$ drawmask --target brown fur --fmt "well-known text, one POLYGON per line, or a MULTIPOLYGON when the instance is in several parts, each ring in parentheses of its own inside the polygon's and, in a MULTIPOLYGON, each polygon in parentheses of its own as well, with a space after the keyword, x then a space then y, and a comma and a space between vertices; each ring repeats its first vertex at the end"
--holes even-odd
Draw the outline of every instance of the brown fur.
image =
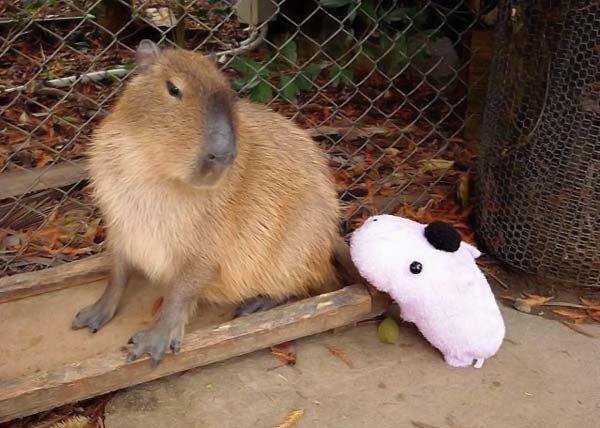
POLYGON ((161 55, 156 65, 131 81, 111 114, 97 130, 90 152, 90 168, 95 193, 108 225, 108 243, 114 255, 146 274, 151 280, 177 287, 193 287, 199 298, 214 303, 237 303, 257 295, 265 295, 277 299, 334 289, 338 283, 331 261, 333 249, 337 243, 338 204, 335 190, 327 170, 325 157, 306 133, 288 120, 263 106, 231 99, 228 83, 209 60, 199 55, 180 50, 168 50, 161 55), (195 187, 188 181, 195 161, 202 150, 203 113, 207 100, 230 103, 237 140, 237 156, 222 180, 212 187, 195 187), (169 95, 164 85, 168 79, 181 89, 183 96, 179 101, 169 95))

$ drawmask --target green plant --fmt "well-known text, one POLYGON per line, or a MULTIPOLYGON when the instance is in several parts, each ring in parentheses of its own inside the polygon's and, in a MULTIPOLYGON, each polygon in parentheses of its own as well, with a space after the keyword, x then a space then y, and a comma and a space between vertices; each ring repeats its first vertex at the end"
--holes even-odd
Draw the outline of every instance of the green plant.
POLYGON ((341 67, 337 64, 332 64, 329 70, 329 76, 331 80, 331 84, 333 87, 344 86, 352 86, 354 83, 354 74, 352 70, 348 67, 341 67))
POLYGON ((399 5, 395 2, 390 6, 386 6, 385 2, 369 0, 320 0, 320 5, 327 9, 346 9, 342 16, 346 17, 345 22, 352 24, 357 19, 366 19, 372 22, 376 22, 380 21, 388 25, 399 23, 407 24, 412 23, 416 29, 421 29, 426 20, 427 16, 427 9, 422 7, 416 6, 407 7, 399 5))
POLYGON ((289 38, 281 47, 279 51, 281 55, 269 58, 263 63, 244 57, 235 57, 229 65, 241 76, 232 81, 232 87, 237 91, 248 91, 250 99, 257 102, 266 102, 273 98, 273 88, 275 88, 284 100, 295 103, 300 92, 311 90, 317 77, 330 63, 324 62, 313 63, 305 66, 299 65, 297 43, 289 38))
MULTIPOLYGON (((390 5, 380 1, 368 0, 320 0, 320 4, 325 8, 331 9, 339 15, 343 21, 347 33, 359 40, 343 41, 340 50, 348 50, 350 42, 354 45, 361 45, 362 50, 352 65, 359 63, 366 63, 372 67, 376 65, 378 69, 390 78, 395 76, 404 69, 411 60, 421 61, 429 55, 426 40, 423 36, 429 11, 429 9, 417 6, 407 7, 398 5, 396 1, 390 5)), ((351 69, 344 76, 345 81, 352 74, 351 69)), ((433 38, 430 34, 429 39, 433 38)))

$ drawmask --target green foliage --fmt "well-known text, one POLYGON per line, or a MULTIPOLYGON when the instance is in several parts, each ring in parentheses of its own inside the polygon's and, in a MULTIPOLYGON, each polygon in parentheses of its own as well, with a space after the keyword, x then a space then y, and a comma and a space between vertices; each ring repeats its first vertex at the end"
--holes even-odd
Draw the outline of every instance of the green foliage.
POLYGON ((265 66, 251 59, 247 59, 239 56, 233 58, 230 66, 239 73, 241 77, 232 81, 232 86, 236 91, 249 90, 250 99, 257 102, 267 102, 272 96, 272 89, 269 81, 271 77, 271 71, 265 66))
POLYGON ((328 8, 338 8, 354 4, 358 1, 354 0, 320 0, 320 3, 323 7, 328 8))
POLYGON ((298 55, 297 54, 297 44, 291 39, 290 39, 285 42, 283 46, 281 47, 280 52, 283 56, 285 58, 291 63, 293 64, 297 64, 298 55))
POLYGON ((250 99, 255 102, 264 103, 272 98, 272 90, 271 86, 268 81, 263 80, 251 90, 250 95, 250 99))
POLYGON ((236 56, 229 65, 239 73, 240 77, 233 80, 232 85, 233 89, 239 92, 248 90, 249 98, 256 102, 266 102, 273 98, 273 88, 275 88, 282 98, 289 102, 296 102, 299 94, 303 91, 308 91, 313 88, 315 80, 328 65, 327 61, 302 66, 298 65, 298 48, 295 41, 288 39, 283 44, 279 50, 280 54, 275 58, 269 58, 264 64, 251 59, 236 56))
POLYGON ((329 76, 331 80, 331 84, 333 87, 344 86, 353 86, 353 71, 348 68, 343 68, 336 64, 333 64, 329 69, 329 76))
POLYGON ((233 80, 232 85, 236 91, 247 92, 253 101, 268 102, 276 93, 288 102, 296 102, 301 92, 313 90, 315 79, 326 69, 330 84, 334 87, 352 87, 354 83, 354 69, 358 65, 375 68, 392 80, 406 69, 410 61, 422 61, 427 55, 427 39, 434 40, 434 35, 426 33, 425 28, 428 11, 417 6, 409 7, 401 5, 397 2, 389 3, 376 0, 319 0, 321 6, 328 9, 344 23, 346 37, 341 37, 327 45, 330 57, 336 58, 336 62, 321 61, 302 66, 297 42, 291 38, 284 40, 271 58, 267 58, 261 63, 248 58, 235 57, 230 66, 239 73, 240 77, 233 80))
POLYGON ((372 25, 378 23, 384 31, 388 31, 396 24, 402 24, 406 27, 413 27, 417 31, 422 30, 427 17, 427 10, 416 6, 411 7, 401 6, 394 2, 392 6, 387 9, 380 1, 374 0, 320 0, 320 4, 327 9, 339 9, 347 7, 342 16, 347 17, 346 22, 353 24, 357 16, 364 21, 368 25, 372 25))
POLYGON ((296 77, 287 75, 281 76, 281 80, 280 94, 285 100, 289 102, 295 102, 300 91, 300 88, 296 82, 296 77))
POLYGON ((41 6, 46 6, 50 8, 54 8, 60 4, 60 0, 24 0, 23 5, 28 12, 32 12, 36 9, 43 7, 41 6))
POLYGON ((379 65, 382 72, 390 78, 394 77, 398 73, 408 64, 409 59, 408 46, 408 42, 406 34, 397 34, 394 40, 387 38, 381 41, 381 53, 380 51, 381 58, 379 65))
MULTIPOLYGON (((429 9, 416 6, 408 7, 395 2, 391 5, 386 3, 374 0, 319 0, 322 6, 329 9, 339 18, 344 17, 350 17, 343 21, 347 27, 346 32, 353 34, 353 41, 342 41, 338 51, 345 52, 356 43, 356 37, 362 49, 355 63, 347 67, 351 69, 356 62, 364 62, 371 67, 376 67, 387 76, 392 78, 405 69, 410 60, 422 61, 428 54, 426 43, 424 39, 425 29, 429 9)), ((334 80, 336 86, 352 79, 350 71, 344 73, 334 68, 331 72, 332 77, 337 76, 334 80)), ((436 39, 431 34, 430 39, 436 39)))
POLYGON ((378 16, 374 5, 369 1, 365 1, 360 4, 358 12, 361 16, 363 18, 365 18, 371 21, 376 21, 378 16))

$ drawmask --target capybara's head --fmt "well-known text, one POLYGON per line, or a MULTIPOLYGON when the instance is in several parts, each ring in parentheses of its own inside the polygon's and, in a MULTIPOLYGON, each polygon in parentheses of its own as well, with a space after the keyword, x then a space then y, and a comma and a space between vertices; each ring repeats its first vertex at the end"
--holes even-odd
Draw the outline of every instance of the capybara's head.
POLYGON ((137 48, 136 57, 138 73, 125 90, 116 107, 120 119, 125 121, 128 136, 123 143, 131 145, 132 162, 139 161, 159 178, 179 180, 192 186, 204 188, 216 186, 235 161, 237 153, 236 128, 236 117, 233 93, 227 81, 217 68, 213 60, 200 54, 181 49, 161 49, 154 43, 148 40, 142 40, 137 48))

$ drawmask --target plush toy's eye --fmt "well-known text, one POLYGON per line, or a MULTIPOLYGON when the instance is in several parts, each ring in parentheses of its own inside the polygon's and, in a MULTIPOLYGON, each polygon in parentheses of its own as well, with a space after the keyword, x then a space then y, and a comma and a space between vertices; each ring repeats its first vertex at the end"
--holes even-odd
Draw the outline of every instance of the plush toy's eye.
POLYGON ((411 273, 416 274, 417 274, 421 273, 422 269, 422 264, 419 262, 415 261, 411 263, 410 268, 411 273))

